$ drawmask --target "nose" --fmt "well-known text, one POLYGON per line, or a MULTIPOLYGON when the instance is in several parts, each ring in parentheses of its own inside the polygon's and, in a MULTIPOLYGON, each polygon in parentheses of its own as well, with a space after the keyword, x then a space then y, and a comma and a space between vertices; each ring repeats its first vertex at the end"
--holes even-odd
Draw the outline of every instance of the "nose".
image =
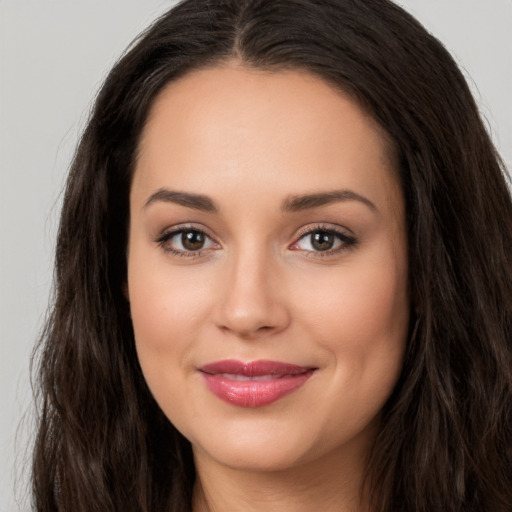
POLYGON ((272 263, 269 257, 253 255, 246 257, 242 255, 235 257, 233 262, 228 265, 227 277, 222 285, 223 292, 217 306, 215 318, 215 322, 220 329, 242 338, 252 338, 267 334, 278 333, 285 329, 290 324, 290 315, 286 304, 284 291, 279 278, 279 272, 272 263))

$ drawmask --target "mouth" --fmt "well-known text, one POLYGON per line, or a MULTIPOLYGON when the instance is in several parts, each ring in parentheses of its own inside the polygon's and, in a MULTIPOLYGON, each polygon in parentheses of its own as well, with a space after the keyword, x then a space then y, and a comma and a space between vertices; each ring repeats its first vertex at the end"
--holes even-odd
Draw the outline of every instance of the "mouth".
POLYGON ((240 407, 259 407, 270 404, 302 387, 318 368, 306 367, 281 362, 261 360, 244 363, 236 360, 224 360, 205 365, 198 369, 209 391, 225 402, 240 407))

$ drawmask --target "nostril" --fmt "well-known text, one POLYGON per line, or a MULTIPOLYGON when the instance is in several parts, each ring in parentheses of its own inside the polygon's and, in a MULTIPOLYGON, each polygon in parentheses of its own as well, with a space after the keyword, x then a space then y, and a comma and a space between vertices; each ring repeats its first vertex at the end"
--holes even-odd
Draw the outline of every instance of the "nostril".
POLYGON ((213 321, 223 333, 230 333, 241 338, 252 338, 263 335, 269 335, 286 328, 290 321, 289 314, 285 301, 276 293, 275 286, 267 286, 259 272, 249 272, 246 267, 238 269, 236 274, 238 278, 230 281, 224 290, 224 295, 215 306, 213 321))

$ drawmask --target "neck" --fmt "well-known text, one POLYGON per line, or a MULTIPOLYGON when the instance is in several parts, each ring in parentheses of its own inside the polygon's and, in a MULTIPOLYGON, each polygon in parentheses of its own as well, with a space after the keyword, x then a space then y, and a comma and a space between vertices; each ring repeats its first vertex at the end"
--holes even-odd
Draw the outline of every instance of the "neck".
POLYGON ((333 454, 326 458, 279 471, 249 471, 224 466, 209 458, 207 454, 195 451, 197 478, 194 487, 192 512, 213 512, 243 510, 249 512, 309 512, 313 510, 321 510, 325 512, 367 512, 360 500, 364 466, 362 459, 348 461, 333 454))

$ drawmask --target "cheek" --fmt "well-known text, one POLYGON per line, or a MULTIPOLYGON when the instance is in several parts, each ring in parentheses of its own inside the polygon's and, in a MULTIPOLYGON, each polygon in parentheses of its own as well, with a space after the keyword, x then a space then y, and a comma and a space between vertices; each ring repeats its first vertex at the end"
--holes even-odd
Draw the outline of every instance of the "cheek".
POLYGON ((212 292, 212 283, 204 278, 200 270, 181 267, 176 270, 162 256, 151 259, 151 255, 143 252, 138 253, 136 247, 131 250, 128 268, 128 284, 131 314, 137 351, 140 363, 148 384, 153 391, 166 386, 180 373, 182 368, 187 366, 187 355, 197 339, 211 308, 212 292))
POLYGON ((189 378, 194 371, 190 356, 197 344, 198 334, 204 324, 203 319, 208 315, 209 305, 206 300, 210 295, 205 288, 208 284, 203 282, 202 288, 196 285, 197 277, 183 279, 179 272, 170 272, 169 265, 154 264, 129 269, 129 289, 131 314, 134 331, 136 350, 143 375, 154 398, 174 426, 183 432, 187 432, 191 421, 190 417, 194 415, 190 405, 194 394, 193 380, 189 378))
POLYGON ((303 327, 324 351, 333 368, 336 383, 333 388, 353 390, 354 396, 364 400, 369 397, 384 401, 392 389, 400 372, 406 343, 409 319, 409 306, 406 264, 390 250, 376 252, 350 266, 350 272, 340 267, 338 276, 329 275, 317 276, 316 282, 306 282, 296 301, 300 308, 295 317, 301 318, 303 327))
POLYGON ((401 371, 408 329, 409 315, 406 269, 392 260, 385 265, 379 258, 378 265, 365 264, 360 267, 352 267, 351 272, 340 274, 339 279, 320 279, 304 288, 303 301, 298 297, 296 303, 303 306, 297 313, 302 319, 303 330, 308 330, 308 337, 316 340, 316 345, 322 349, 329 374, 328 385, 322 389, 323 400, 313 404, 311 414, 319 418, 324 418, 325 442, 328 446, 346 435, 364 431, 367 426, 373 425, 394 387, 401 371))
POLYGON ((409 313, 407 287, 407 278, 405 268, 392 258, 386 263, 381 256, 373 265, 365 260, 360 264, 351 266, 349 270, 340 268, 338 277, 334 272, 314 275, 315 280, 306 280, 297 294, 296 304, 301 308, 295 315, 300 318, 308 318, 308 324, 313 328, 325 333, 325 338, 330 345, 336 339, 343 340, 340 349, 345 345, 349 348, 369 349, 380 340, 387 340, 391 343, 403 339, 403 334, 406 330, 409 313))

